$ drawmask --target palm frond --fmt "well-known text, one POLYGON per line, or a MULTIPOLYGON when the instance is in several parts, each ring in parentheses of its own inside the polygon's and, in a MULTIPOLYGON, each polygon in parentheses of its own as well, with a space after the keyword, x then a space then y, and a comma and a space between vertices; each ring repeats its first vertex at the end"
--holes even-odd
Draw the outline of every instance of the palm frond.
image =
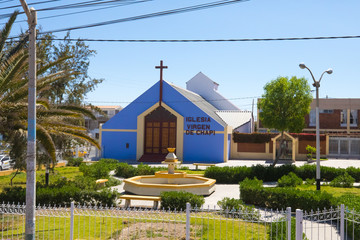
MULTIPOLYGON (((19 12, 20 11, 15 11, 11 16, 8 21, 5 25, 3 29, 1 30, 0 39, 0 52, 3 52, 3 49, 5 45, 7 39, 10 33, 13 23, 14 23, 19 12)), ((0 62, 2 62, 2 59, 0 59, 0 62)))
POLYGON ((81 115, 77 113, 69 111, 57 109, 44 110, 39 109, 39 111, 37 111, 37 116, 41 118, 48 117, 66 117, 81 118, 81 115))
POLYGON ((84 107, 73 105, 61 105, 56 107, 59 109, 61 109, 70 111, 79 113, 85 116, 89 117, 94 120, 96 120, 96 118, 92 111, 84 107))
POLYGON ((40 105, 47 109, 50 109, 50 107, 49 103, 47 99, 37 99, 36 102, 36 104, 40 105))
POLYGON ((55 144, 52 139, 52 138, 45 128, 44 129, 41 125, 37 124, 36 128, 37 140, 42 145, 54 162, 56 161, 56 149, 55 144))
POLYGON ((44 65, 39 69, 38 68, 37 75, 39 76, 44 73, 49 69, 54 66, 63 62, 68 59, 73 58, 73 56, 68 56, 70 57, 66 57, 60 58, 55 61, 48 63, 44 65))
POLYGON ((59 133, 61 133, 65 135, 71 136, 75 138, 82 139, 88 142, 93 145, 99 149, 100 149, 100 146, 98 142, 97 141, 86 134, 80 131, 73 130, 69 129, 60 129, 56 132, 59 133))
POLYGON ((46 128, 50 128, 54 130, 59 130, 57 129, 62 128, 67 129, 65 128, 76 130, 82 131, 86 131, 87 129, 85 127, 77 125, 52 121, 48 121, 48 119, 44 120, 46 121, 41 121, 41 125, 45 127, 46 128))

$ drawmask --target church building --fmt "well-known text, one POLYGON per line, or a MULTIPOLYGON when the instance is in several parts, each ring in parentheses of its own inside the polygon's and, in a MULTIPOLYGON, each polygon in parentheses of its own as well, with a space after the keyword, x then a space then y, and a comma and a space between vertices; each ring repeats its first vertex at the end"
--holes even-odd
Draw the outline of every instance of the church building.
POLYGON ((168 68, 161 62, 160 66, 155 67, 160 69, 160 81, 156 83, 108 121, 100 129, 100 139, 102 150, 102 157, 123 160, 136 160, 142 162, 160 162, 164 160, 167 153, 167 148, 172 147, 176 148, 175 153, 179 160, 189 163, 197 162, 210 163, 216 163, 225 162, 229 159, 232 136, 233 131, 249 133, 253 131, 253 114, 248 111, 242 111, 217 92, 219 84, 213 81, 201 72, 186 83, 186 90, 162 79, 163 68, 168 68))

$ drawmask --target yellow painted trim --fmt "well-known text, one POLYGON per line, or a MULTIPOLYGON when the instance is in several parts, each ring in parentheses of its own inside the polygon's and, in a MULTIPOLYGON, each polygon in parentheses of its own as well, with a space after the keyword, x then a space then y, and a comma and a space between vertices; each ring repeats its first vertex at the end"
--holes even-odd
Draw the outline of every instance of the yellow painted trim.
POLYGON ((162 200, 160 196, 149 196, 133 195, 122 195, 118 198, 123 199, 140 200, 158 201, 162 200))
POLYGON ((104 124, 100 124, 99 127, 99 136, 100 150, 100 156, 95 156, 98 157, 102 157, 103 155, 102 156, 103 151, 102 146, 102 125, 104 124))
POLYGON ((135 129, 102 129, 103 132, 137 132, 137 130, 135 129))
POLYGON ((136 181, 142 178, 157 178, 153 175, 149 175, 151 176, 137 176, 130 178, 124 180, 125 183, 143 187, 148 188, 167 188, 181 190, 179 189, 192 188, 206 187, 214 185, 216 182, 216 180, 198 176, 187 176, 187 178, 191 178, 200 180, 204 180, 204 183, 190 184, 183 184, 179 185, 175 184, 162 184, 142 183, 136 181))
MULTIPOLYGON (((145 120, 145 116, 147 115, 154 110, 159 106, 159 101, 152 106, 137 117, 137 148, 136 159, 139 160, 140 158, 144 153, 144 142, 145 120)), ((183 141, 184 135, 183 131, 184 127, 184 120, 183 116, 178 113, 171 108, 163 102, 162 101, 162 106, 167 110, 177 117, 177 125, 176 146, 176 154, 179 160, 182 161, 183 159, 183 141)))
POLYGON ((224 143, 223 147, 224 145, 223 153, 224 151, 223 160, 225 162, 227 162, 229 157, 228 154, 228 134, 231 133, 232 133, 232 128, 229 126, 225 126, 224 129, 224 143))
POLYGON ((165 171, 161 171, 155 172, 155 177, 162 178, 185 178, 187 177, 187 173, 186 172, 178 171, 174 171, 175 174, 169 174, 167 170, 165 171))

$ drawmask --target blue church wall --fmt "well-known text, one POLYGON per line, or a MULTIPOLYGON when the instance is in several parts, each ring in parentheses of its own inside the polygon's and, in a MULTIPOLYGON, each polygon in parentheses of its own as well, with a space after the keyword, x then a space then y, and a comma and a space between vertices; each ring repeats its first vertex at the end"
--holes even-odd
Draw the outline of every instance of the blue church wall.
MULTIPOLYGON (((184 117, 183 159, 186 162, 195 162, 218 163, 224 161, 224 134, 215 132, 224 131, 224 126, 215 120, 166 82, 163 82, 163 102, 175 111, 184 117)), ((102 130, 111 129, 122 129, 137 130, 137 117, 152 106, 159 101, 159 82, 158 82, 150 88, 131 103, 102 126, 102 130)), ((116 132, 102 131, 102 139, 103 157, 127 160, 136 160, 137 132, 116 132), (129 143, 129 148, 126 148, 126 143, 129 143)), ((231 152, 227 148, 228 153, 231 152)))
POLYGON ((197 135, 192 136, 186 135, 184 137, 184 146, 183 155, 184 153, 183 160, 185 162, 190 162, 217 163, 224 162, 224 151, 223 153, 224 146, 223 141, 224 143, 224 138, 223 134, 217 134, 213 136, 197 135))
POLYGON ((155 104, 159 99, 159 82, 158 82, 145 92, 136 99, 108 121, 103 125, 102 129, 137 129, 137 116, 155 104))
POLYGON ((127 160, 136 160, 136 148, 137 132, 110 132, 102 131, 102 153, 104 158, 122 159, 127 160), (126 147, 128 143, 128 148, 126 147))

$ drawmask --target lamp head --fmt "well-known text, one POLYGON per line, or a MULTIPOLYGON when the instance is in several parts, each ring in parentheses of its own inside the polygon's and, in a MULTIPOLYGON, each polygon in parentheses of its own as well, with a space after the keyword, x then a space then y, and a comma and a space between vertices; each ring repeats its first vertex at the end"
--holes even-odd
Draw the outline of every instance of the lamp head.
POLYGON ((333 73, 333 71, 330 67, 327 71, 326 69, 326 73, 331 74, 333 73))
POLYGON ((303 63, 300 63, 299 66, 301 69, 305 69, 306 67, 307 66, 303 63))

